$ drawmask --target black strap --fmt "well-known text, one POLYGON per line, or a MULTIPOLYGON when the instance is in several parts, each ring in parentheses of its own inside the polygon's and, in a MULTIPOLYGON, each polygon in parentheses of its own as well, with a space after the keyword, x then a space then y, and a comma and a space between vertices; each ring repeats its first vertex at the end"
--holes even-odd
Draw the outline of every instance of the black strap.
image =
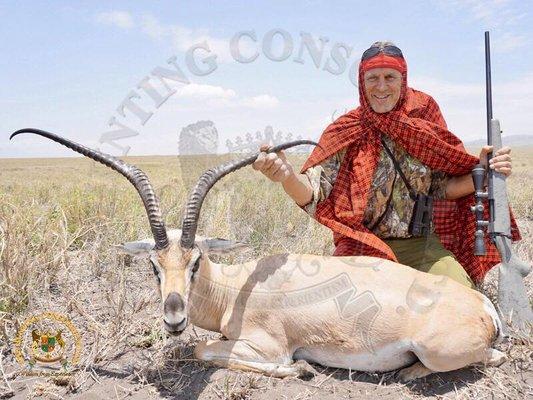
POLYGON ((414 201, 415 201, 417 197, 415 192, 410 184, 404 174, 392 153, 388 147, 383 139, 383 137, 381 137, 381 141, 384 148, 391 159, 395 168, 400 175, 403 181, 409 192, 410 198, 414 201))

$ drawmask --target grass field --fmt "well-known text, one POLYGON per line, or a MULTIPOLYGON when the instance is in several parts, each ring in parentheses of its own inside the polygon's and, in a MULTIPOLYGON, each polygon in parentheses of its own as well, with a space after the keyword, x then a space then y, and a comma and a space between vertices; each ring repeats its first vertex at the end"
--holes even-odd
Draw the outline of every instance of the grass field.
MULTIPOLYGON (((224 398, 233 399, 332 398, 437 398, 449 396, 457 398, 525 398, 531 391, 533 376, 531 369, 532 342, 527 339, 501 345, 512 360, 500 368, 470 369, 435 375, 408 385, 399 384, 393 374, 364 374, 327 368, 310 381, 273 379, 250 373, 240 373, 214 368, 191 359, 192 347, 197 340, 214 334, 190 327, 179 339, 168 339, 163 332, 155 282, 150 267, 144 262, 118 253, 112 245, 151 236, 142 204, 132 186, 120 175, 87 159, 70 158, 65 159, 0 159, 0 303, 1 333, 0 396, 102 398, 224 398), (66 381, 50 378, 30 378, 21 374, 12 353, 12 341, 22 321, 30 315, 46 310, 65 313, 81 331, 84 345, 80 369, 66 381)), ((200 217, 199 234, 229 238, 247 242, 252 249, 244 254, 227 257, 228 261, 253 258, 278 252, 331 254, 333 247, 330 231, 313 221, 290 200, 279 184, 272 184, 249 167, 222 180, 208 195, 200 217)), ((161 201, 167 227, 179 227, 188 192, 201 172, 227 158, 185 157, 129 157, 126 161, 137 165, 149 175, 161 201)), ((533 259, 533 146, 513 150, 514 173, 509 179, 510 200, 524 239, 514 246, 519 255, 530 263, 533 259)), ((495 277, 493 269, 482 289, 493 298, 495 277)), ((301 156, 292 159, 298 168, 303 161, 301 156)), ((529 276, 527 282, 530 295, 533 286, 529 276)))

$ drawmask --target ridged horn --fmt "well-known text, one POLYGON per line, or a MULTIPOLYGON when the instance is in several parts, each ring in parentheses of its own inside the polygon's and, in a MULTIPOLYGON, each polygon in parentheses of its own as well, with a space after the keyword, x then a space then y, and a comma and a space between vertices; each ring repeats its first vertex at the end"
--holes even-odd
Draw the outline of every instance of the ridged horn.
MULTIPOLYGON (((207 194, 216 182, 228 174, 253 163, 261 153, 258 152, 248 157, 240 160, 233 160, 207 170, 200 178, 190 194, 185 210, 182 225, 182 233, 180 243, 182 248, 188 249, 193 248, 197 229, 198 219, 203 202, 207 194)), ((318 146, 318 143, 308 140, 296 140, 271 147, 265 152, 272 153, 287 149, 296 146, 305 144, 318 146)))
POLYGON ((22 133, 31 133, 39 135, 54 141, 69 148, 74 151, 105 165, 110 168, 118 172, 125 177, 132 183, 139 194, 142 200, 147 213, 151 229, 155 242, 155 249, 164 249, 168 247, 169 243, 164 223, 161 214, 159 202, 151 184, 147 176, 142 170, 115 157, 87 147, 52 133, 38 129, 30 128, 25 128, 15 132, 10 136, 10 140, 14 137, 22 133))

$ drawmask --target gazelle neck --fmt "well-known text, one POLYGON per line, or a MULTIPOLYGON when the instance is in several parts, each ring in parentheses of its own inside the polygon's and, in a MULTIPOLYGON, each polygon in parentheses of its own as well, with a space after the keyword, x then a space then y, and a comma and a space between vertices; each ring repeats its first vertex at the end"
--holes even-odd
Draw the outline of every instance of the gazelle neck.
POLYGON ((230 291, 235 290, 226 276, 221 271, 225 265, 215 263, 209 260, 207 255, 202 255, 200 262, 200 266, 191 285, 189 297, 189 315, 191 323, 203 329, 217 332, 221 332, 221 321, 224 314, 232 297, 234 297, 230 291))

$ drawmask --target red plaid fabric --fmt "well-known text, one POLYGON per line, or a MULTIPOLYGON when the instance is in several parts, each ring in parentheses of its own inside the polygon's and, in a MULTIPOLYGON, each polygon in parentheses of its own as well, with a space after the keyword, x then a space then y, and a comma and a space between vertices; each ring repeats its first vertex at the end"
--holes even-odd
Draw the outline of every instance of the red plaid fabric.
MULTIPOLYGON (((407 68, 397 68, 402 74, 402 88, 399 101, 391 112, 381 114, 375 113, 367 103, 363 90, 363 74, 369 67, 371 59, 359 66, 359 88, 360 106, 340 117, 326 128, 319 141, 320 147, 316 146, 302 168, 302 173, 307 169, 320 163, 348 145, 347 152, 336 179, 333 189, 328 198, 318 204, 315 215, 316 220, 333 230, 335 249, 334 255, 369 255, 397 261, 390 247, 365 227, 362 222, 371 183, 382 147, 380 139, 381 134, 388 135, 410 154, 431 168, 442 171, 452 176, 458 176, 470 173, 474 165, 480 162, 478 158, 467 153, 461 141, 447 129, 445 121, 435 100, 430 96, 407 86, 407 68)), ((473 194, 457 200, 436 200, 434 206, 434 218, 435 230, 444 246, 452 252, 474 281, 480 282, 488 270, 500 261, 498 252, 493 244, 486 240, 487 255, 483 257, 473 256, 475 224, 475 217, 469 208, 475 202, 473 194)), ((520 234, 512 217, 512 228, 513 240, 520 240, 520 234)))

